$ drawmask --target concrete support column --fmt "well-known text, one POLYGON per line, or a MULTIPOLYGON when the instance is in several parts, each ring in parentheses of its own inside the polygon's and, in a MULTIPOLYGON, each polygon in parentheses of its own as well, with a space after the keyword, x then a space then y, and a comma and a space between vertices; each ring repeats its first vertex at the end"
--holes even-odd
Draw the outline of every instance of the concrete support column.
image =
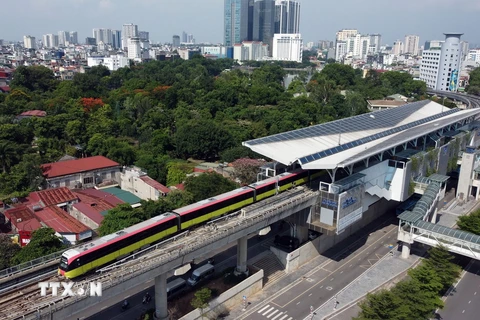
POLYGON ((295 225, 296 233, 296 237, 299 241, 301 243, 308 241, 308 227, 303 226, 295 225))
POLYGON ((247 248, 248 248, 247 244, 248 236, 245 236, 237 240, 237 266, 235 272, 238 274, 243 274, 247 273, 247 248))
POLYGON ((155 278, 155 308, 154 319, 159 320, 169 320, 167 305, 167 274, 161 274, 155 278))
POLYGON ((411 248, 411 244, 409 243, 403 242, 402 245, 402 258, 407 259, 409 257, 411 248))

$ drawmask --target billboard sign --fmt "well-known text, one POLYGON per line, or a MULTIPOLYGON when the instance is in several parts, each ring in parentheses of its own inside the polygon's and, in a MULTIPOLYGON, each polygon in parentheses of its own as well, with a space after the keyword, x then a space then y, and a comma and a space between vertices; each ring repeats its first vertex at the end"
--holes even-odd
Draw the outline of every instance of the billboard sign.
POLYGON ((451 77, 449 89, 451 91, 456 91, 457 87, 458 79, 458 70, 456 69, 454 69, 451 74, 451 77))

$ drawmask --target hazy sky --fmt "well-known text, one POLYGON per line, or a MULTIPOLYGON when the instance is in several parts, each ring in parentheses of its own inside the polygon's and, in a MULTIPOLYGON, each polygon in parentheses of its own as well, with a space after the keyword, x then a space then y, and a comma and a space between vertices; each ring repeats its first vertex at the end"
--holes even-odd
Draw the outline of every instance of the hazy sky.
MULTIPOLYGON (((88 36, 92 36, 92 28, 104 28, 121 29, 122 23, 136 23, 141 30, 150 31, 150 39, 154 42, 170 42, 173 34, 192 33, 198 42, 220 43, 223 39, 223 20, 224 0, 13 0, 2 6, 2 17, 0 21, 0 39, 11 40, 21 40, 24 35, 31 35, 41 39, 42 34, 55 33, 61 30, 77 31, 81 43, 88 36)), ((304 41, 333 40, 337 30, 345 28, 355 28, 364 33, 382 33, 382 44, 391 44, 397 39, 403 38, 405 34, 418 34, 422 45, 425 40, 444 39, 443 32, 464 32, 463 39, 480 46, 480 23, 478 19, 480 12, 480 0, 405 0, 401 1, 385 0, 302 0, 300 28, 304 41)))

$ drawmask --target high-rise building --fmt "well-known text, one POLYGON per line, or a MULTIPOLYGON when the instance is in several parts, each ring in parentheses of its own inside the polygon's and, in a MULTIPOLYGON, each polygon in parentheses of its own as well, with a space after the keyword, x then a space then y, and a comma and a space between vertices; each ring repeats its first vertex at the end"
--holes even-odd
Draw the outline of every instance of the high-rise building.
POLYGON ((465 41, 461 41, 460 44, 461 44, 462 52, 462 61, 464 61, 468 59, 469 47, 469 42, 465 41))
POLYGON ((129 46, 128 41, 129 38, 138 37, 138 26, 133 24, 124 24, 122 30, 122 48, 126 48, 129 46))
POLYGON ((407 35, 405 36, 404 49, 404 53, 408 53, 415 56, 418 55, 419 45, 419 36, 415 35, 407 35))
POLYGON ((380 51, 381 41, 381 35, 379 34, 371 34, 370 37, 370 53, 376 54, 377 53, 380 51))
POLYGON ((27 35, 23 37, 24 43, 24 47, 27 49, 36 49, 36 38, 32 36, 28 35, 27 35))
POLYGON ((273 43, 272 54, 273 60, 294 61, 300 63, 302 62, 303 48, 303 40, 300 34, 274 34, 273 43))
POLYGON ((187 43, 187 34, 184 30, 182 33, 182 41, 180 42, 187 43))
POLYGON ((132 37, 128 38, 128 59, 141 59, 141 39, 138 37, 132 37))
POLYGON ((187 39, 187 43, 192 44, 194 44, 195 43, 195 39, 193 35, 194 34, 188 34, 187 39))
POLYGON ((69 40, 71 44, 78 44, 78 33, 76 31, 72 31, 70 32, 69 33, 69 39, 71 40, 69 40))
POLYGON ((122 44, 122 35, 121 30, 112 30, 112 47, 116 49, 117 49, 121 48, 122 44))
POLYGON ((336 41, 345 41, 349 38, 354 37, 358 34, 358 30, 356 29, 342 29, 336 33, 336 41))
POLYGON ((58 45, 61 46, 66 46, 70 41, 70 32, 68 31, 59 31, 58 34, 58 45))
POLYGON ((172 40, 172 47, 175 48, 179 48, 180 46, 180 36, 176 35, 173 35, 172 40))
POLYGON ((422 59, 420 69, 420 80, 424 81, 428 88, 441 91, 457 91, 458 87, 458 82, 462 59, 462 47, 460 41, 462 34, 458 33, 445 33, 445 40, 441 45, 441 47, 430 47, 429 49, 422 52, 422 59))
POLYGON ((224 42, 225 46, 232 46, 247 40, 251 40, 251 36, 253 21, 253 0, 225 0, 224 6, 224 42), (250 38, 248 37, 250 32, 250 38))
POLYGON ((5 40, 1 39, 0 40, 0 47, 4 46, 3 45, 3 41, 5 40))
POLYGON ((442 45, 444 41, 438 40, 430 40, 426 41, 424 46, 424 50, 428 50, 432 48, 440 48, 442 45))
POLYGON ((58 35, 52 34, 45 34, 47 35, 43 35, 43 47, 47 48, 51 48, 58 47, 58 35))
POLYGON ((480 63, 480 49, 476 48, 478 49, 470 49, 467 53, 467 60, 475 62, 480 63))
POLYGON ((97 29, 93 29, 93 36, 96 40, 97 45, 101 43, 108 45, 112 45, 113 43, 113 38, 112 31, 111 29, 99 28, 95 28, 97 29))
POLYGON ((140 39, 149 41, 150 40, 149 37, 149 32, 145 31, 139 31, 138 34, 138 36, 140 39))
POLYGON ((273 38, 275 26, 275 4, 274 0, 254 0, 253 27, 253 41, 262 41, 263 43, 268 45, 268 50, 271 55, 272 50, 273 38))
POLYGON ((404 45, 402 41, 400 40, 396 40, 398 41, 395 41, 393 46, 392 53, 395 55, 402 55, 400 54, 404 53, 404 45))
POLYGON ((289 34, 298 34, 300 31, 300 2, 293 0, 275 0, 275 29, 274 33, 289 34))

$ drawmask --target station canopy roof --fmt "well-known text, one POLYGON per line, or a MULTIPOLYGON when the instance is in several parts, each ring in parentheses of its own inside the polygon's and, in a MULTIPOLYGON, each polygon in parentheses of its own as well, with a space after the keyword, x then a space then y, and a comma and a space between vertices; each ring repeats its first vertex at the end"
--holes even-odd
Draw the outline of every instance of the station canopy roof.
POLYGON ((435 131, 443 127, 476 115, 480 113, 480 109, 471 109, 465 110, 444 108, 441 104, 428 100, 423 100, 392 109, 373 112, 308 127, 244 142, 243 145, 264 156, 289 166, 298 161, 303 169, 333 169, 337 167, 345 167, 401 144, 435 131))

